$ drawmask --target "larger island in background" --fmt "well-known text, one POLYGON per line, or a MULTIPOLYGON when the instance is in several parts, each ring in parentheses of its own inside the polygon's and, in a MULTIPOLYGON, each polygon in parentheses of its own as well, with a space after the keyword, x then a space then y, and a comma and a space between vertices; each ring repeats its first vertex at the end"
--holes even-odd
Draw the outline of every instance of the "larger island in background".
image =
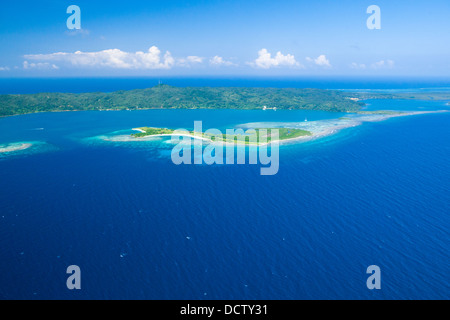
POLYGON ((350 99, 347 93, 334 90, 288 88, 284 89, 276 88, 211 87, 175 87, 167 85, 158 85, 152 88, 104 93, 97 92, 91 93, 44 93, 16 95, 17 94, 0 95, 0 116, 4 116, 40 112, 98 110, 131 110, 165 108, 186 109, 260 109, 265 108, 322 110, 329 111, 358 111, 363 104, 354 99, 350 99))
POLYGON ((450 93, 423 93, 413 94, 409 93, 391 94, 382 93, 348 92, 337 90, 294 88, 259 88, 237 87, 175 87, 167 85, 158 85, 152 88, 104 93, 99 92, 87 93, 58 93, 14 94, 0 95, 0 116, 7 116, 39 112, 102 110, 131 110, 164 108, 187 109, 261 109, 269 108, 317 110, 337 112, 358 112, 364 104, 360 99, 421 99, 425 100, 442 99, 450 99, 450 93))

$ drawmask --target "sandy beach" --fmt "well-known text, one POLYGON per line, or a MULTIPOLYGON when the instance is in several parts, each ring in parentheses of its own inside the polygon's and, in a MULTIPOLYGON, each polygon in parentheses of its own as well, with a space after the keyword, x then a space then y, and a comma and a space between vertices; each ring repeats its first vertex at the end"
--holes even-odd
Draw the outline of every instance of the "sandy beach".
POLYGON ((0 153, 6 153, 19 151, 27 149, 31 147, 33 145, 30 143, 13 143, 15 144, 0 145, 0 153))

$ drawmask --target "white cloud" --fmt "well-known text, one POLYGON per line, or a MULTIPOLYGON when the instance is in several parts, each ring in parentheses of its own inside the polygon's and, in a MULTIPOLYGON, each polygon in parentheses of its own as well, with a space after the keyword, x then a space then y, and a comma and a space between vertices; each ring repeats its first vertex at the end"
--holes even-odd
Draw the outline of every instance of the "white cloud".
POLYGON ((193 56, 189 56, 186 58, 188 62, 195 63, 202 63, 204 58, 203 57, 193 56))
POLYGON ((0 71, 9 71, 10 69, 10 68, 6 66, 7 67, 0 67, 0 71))
POLYGON ((224 58, 216 55, 212 58, 211 58, 209 62, 211 65, 218 66, 235 66, 235 64, 230 61, 225 60, 224 58))
POLYGON ((163 56, 160 50, 155 46, 151 46, 147 52, 138 51, 133 53, 124 51, 117 49, 111 49, 94 52, 87 52, 77 51, 73 53, 61 52, 46 54, 25 55, 25 59, 31 60, 56 62, 56 61, 69 63, 74 66, 87 67, 106 67, 118 69, 171 69, 175 64, 185 66, 195 63, 201 63, 203 58, 195 56, 190 56, 186 58, 176 60, 168 50, 163 56))
POLYGON ((204 59, 203 57, 195 56, 189 56, 185 58, 180 58, 175 60, 177 66, 188 67, 192 66, 193 65, 202 63, 204 59))
POLYGON ((372 68, 375 69, 389 68, 393 68, 395 63, 391 60, 382 60, 377 62, 376 62, 371 65, 372 68))
POLYGON ((368 65, 363 63, 358 63, 354 62, 350 64, 350 68, 358 70, 364 70, 369 68, 374 69, 391 69, 393 68, 395 64, 394 61, 390 60, 382 60, 368 65))
POLYGON ((350 68, 355 69, 363 70, 366 69, 367 66, 366 65, 362 63, 360 64, 353 62, 350 66, 350 68))
POLYGON ((319 66, 326 67, 331 67, 330 61, 327 59, 325 55, 319 55, 316 59, 308 57, 306 59, 307 61, 315 64, 319 66))
POLYGON ((263 48, 258 53, 258 58, 253 62, 247 64, 257 68, 268 69, 272 67, 284 66, 295 67, 302 67, 295 59, 294 55, 289 54, 283 55, 279 50, 274 58, 268 50, 263 48))
POLYGON ((23 64, 23 69, 27 70, 34 69, 40 69, 38 70, 47 69, 51 69, 56 70, 60 68, 54 64, 48 63, 29 63, 28 61, 24 61, 23 64))

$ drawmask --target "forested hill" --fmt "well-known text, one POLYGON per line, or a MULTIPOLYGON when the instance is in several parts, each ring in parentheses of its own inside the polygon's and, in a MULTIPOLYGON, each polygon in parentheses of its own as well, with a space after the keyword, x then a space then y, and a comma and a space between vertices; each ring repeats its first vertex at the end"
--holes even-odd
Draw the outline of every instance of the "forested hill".
POLYGON ((347 99, 348 94, 340 91, 316 89, 280 88, 252 88, 230 87, 176 87, 165 85, 159 85, 151 88, 107 93, 46 93, 15 95, 0 95, 0 116, 4 116, 38 112, 97 110, 131 110, 157 108, 178 108, 189 109, 193 108, 214 109, 261 109, 265 106, 268 108, 321 110, 338 112, 347 111, 358 111, 363 103, 347 99))

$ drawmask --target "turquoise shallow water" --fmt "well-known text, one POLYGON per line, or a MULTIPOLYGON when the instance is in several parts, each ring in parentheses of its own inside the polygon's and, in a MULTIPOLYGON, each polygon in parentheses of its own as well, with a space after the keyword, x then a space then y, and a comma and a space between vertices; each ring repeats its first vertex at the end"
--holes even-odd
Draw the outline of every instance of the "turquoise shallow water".
MULTIPOLYGON (((257 165, 174 165, 170 160, 171 146, 161 141, 132 144, 104 141, 96 137, 146 125, 192 128, 194 120, 202 120, 205 128, 216 127, 220 129, 253 122, 296 122, 334 119, 345 115, 310 111, 150 110, 146 111, 51 113, 0 118, 0 144, 27 141, 37 142, 33 148, 0 157, 0 298, 40 298, 256 299, 415 299, 448 299, 450 291, 448 279, 450 220, 450 141, 449 113, 420 115, 366 123, 317 140, 280 147, 280 170, 275 176, 261 176, 257 165), (82 272, 82 290, 75 292, 67 290, 65 269, 72 264, 80 265, 82 272), (372 292, 366 288, 366 268, 374 263, 382 269, 382 290, 372 292)), ((426 109, 442 108, 437 102, 426 109)), ((416 105, 409 105, 414 110, 422 110, 416 105)))
POLYGON ((447 101, 431 101, 409 100, 404 100, 400 99, 396 100, 391 100, 369 100, 363 101, 367 104, 362 110, 391 110, 408 111, 415 110, 419 111, 438 110, 450 110, 450 106, 447 101))

